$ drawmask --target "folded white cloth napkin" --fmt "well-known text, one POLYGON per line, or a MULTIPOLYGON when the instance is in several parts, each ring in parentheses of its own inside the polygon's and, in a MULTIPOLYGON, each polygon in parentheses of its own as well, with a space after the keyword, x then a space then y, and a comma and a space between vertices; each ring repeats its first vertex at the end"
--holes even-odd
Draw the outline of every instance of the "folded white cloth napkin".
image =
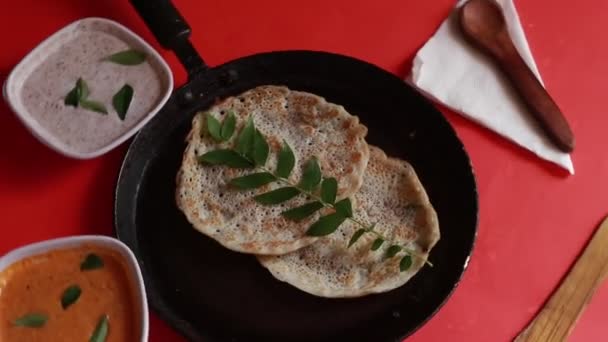
MULTIPOLYGON (((505 77, 489 58, 465 41, 459 29, 455 10, 443 23, 435 34, 418 52, 413 61, 412 73, 406 80, 427 95, 466 117, 492 130, 531 151, 540 157, 561 166, 573 174, 574 170, 569 154, 562 152, 551 143, 534 119, 527 111, 511 85, 505 77)), ((505 14, 509 33, 516 47, 528 65, 541 82, 541 78, 533 58, 518 16, 512 0, 497 0, 505 14)), ((461 6, 465 1, 460 1, 457 6, 461 6)))

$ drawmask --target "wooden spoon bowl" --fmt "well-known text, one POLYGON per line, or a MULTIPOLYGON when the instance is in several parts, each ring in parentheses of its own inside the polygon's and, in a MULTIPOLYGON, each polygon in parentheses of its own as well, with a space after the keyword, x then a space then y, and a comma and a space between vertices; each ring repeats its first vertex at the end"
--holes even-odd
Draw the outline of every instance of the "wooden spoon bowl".
POLYGON ((460 8, 459 19, 460 27, 466 38, 473 44, 492 57, 509 78, 531 113, 536 119, 556 146, 564 152, 571 152, 574 148, 575 143, 573 134, 563 114, 557 105, 521 57, 510 38, 502 11, 494 1, 488 0, 470 0, 460 8))

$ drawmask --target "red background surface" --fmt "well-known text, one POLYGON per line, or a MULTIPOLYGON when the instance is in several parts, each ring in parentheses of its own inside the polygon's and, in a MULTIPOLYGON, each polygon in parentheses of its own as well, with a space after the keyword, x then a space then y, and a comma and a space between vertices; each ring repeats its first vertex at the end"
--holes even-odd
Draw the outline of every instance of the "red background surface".
MULTIPOLYGON (((604 37, 608 29, 608 0, 581 0, 574 3, 564 0, 516 1, 533 51, 548 88, 572 124, 577 140, 577 148, 573 158, 577 174, 571 176, 447 110, 443 110, 465 144, 475 166, 480 196, 480 219, 478 239, 474 256, 460 286, 445 307, 408 341, 460 341, 481 342, 510 340, 526 325, 568 269, 600 220, 608 213, 608 162, 605 76, 608 72, 608 45, 604 37)), ((282 49, 304 49, 325 50, 354 56, 376 64, 400 76, 406 75, 415 51, 429 38, 454 4, 452 0, 300 1, 268 0, 254 1, 196 0, 174 0, 192 27, 194 44, 210 65, 215 65, 247 54, 282 49)), ((27 243, 65 235, 99 233, 111 235, 113 193, 119 165, 126 149, 126 144, 102 157, 87 161, 69 160, 51 151, 35 140, 17 120, 4 103, 0 103, 0 254, 27 243)), ((158 46, 143 23, 125 0, 89 1, 65 0, 2 0, 0 7, 0 79, 4 80, 14 65, 41 40, 72 21, 89 16, 108 17, 121 22, 158 46)), ((573 333, 571 341, 607 341, 608 335, 607 314, 608 289, 605 285, 595 297, 573 333)), ((150 341, 175 342, 183 340, 153 314, 150 341)), ((184 83, 184 72, 170 53, 162 51, 174 70, 177 85, 184 83)))

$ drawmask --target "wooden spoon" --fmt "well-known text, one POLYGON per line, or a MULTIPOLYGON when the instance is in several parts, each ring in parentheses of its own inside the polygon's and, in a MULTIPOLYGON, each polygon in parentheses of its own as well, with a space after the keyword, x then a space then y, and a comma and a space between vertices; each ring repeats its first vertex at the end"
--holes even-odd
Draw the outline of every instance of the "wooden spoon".
POLYGON ((608 274, 608 217, 602 223, 572 269, 556 291, 528 327, 516 337, 515 342, 561 342, 566 341, 575 324, 596 291, 599 285, 608 274))
POLYGON ((470 0, 460 8, 459 19, 461 29, 469 40, 488 54, 493 57, 509 78, 528 108, 544 129, 556 146, 564 152, 571 152, 575 146, 573 134, 564 116, 556 104, 520 56, 509 36, 504 17, 501 10, 493 0, 470 0))

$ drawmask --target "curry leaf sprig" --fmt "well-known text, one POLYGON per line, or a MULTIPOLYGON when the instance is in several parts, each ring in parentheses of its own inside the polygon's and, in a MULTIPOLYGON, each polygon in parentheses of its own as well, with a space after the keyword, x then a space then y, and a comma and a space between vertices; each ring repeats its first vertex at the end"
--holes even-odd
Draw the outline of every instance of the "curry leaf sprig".
MULTIPOLYGON (((304 164, 300 182, 292 182, 289 178, 295 166, 296 158, 293 151, 286 141, 283 141, 278 157, 275 171, 266 167, 270 149, 265 137, 255 126, 251 115, 236 138, 232 148, 222 148, 209 151, 197 157, 199 163, 225 166, 241 169, 252 169, 256 172, 232 179, 228 183, 241 190, 255 189, 271 183, 278 183, 283 186, 255 196, 254 200, 263 205, 277 205, 304 194, 310 201, 300 206, 283 211, 281 215, 287 219, 297 222, 302 221, 323 208, 332 208, 330 213, 322 216, 308 228, 306 235, 319 237, 332 234, 347 220, 360 227, 352 236, 348 244, 349 249, 365 234, 371 234, 375 236, 370 249, 376 252, 383 244, 390 244, 385 253, 385 258, 392 258, 400 254, 399 266, 401 271, 409 269, 412 264, 412 257, 419 257, 428 262, 414 251, 401 244, 394 243, 375 229, 376 224, 367 224, 356 219, 353 215, 351 200, 347 198, 337 201, 338 181, 332 177, 323 177, 318 161, 313 157, 304 164)), ((230 110, 222 123, 209 113, 205 114, 205 121, 201 128, 200 135, 208 135, 218 143, 228 142, 234 135, 236 126, 236 115, 230 110)))

